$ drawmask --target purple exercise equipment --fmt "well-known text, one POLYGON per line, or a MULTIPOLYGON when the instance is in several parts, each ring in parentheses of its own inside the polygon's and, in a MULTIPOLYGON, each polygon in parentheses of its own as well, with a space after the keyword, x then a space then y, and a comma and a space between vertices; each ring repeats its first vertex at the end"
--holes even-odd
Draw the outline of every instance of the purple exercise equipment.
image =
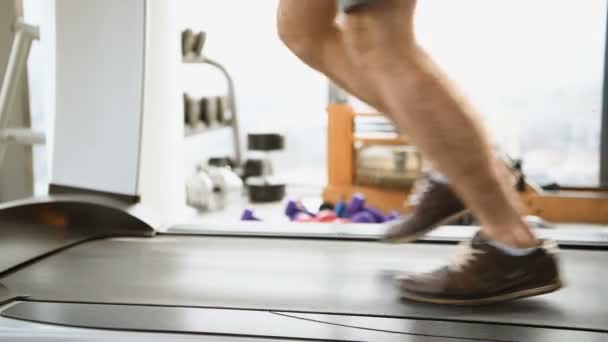
POLYGON ((301 203, 291 200, 290 200, 287 205, 285 209, 285 215, 290 218, 291 221, 293 221, 298 217, 303 216, 299 214, 304 214, 314 218, 315 214, 308 211, 301 203))
POLYGON ((346 216, 348 217, 352 217, 356 214, 363 210, 365 207, 365 197, 362 193, 358 193, 353 195, 346 209, 346 216))
POLYGON ((375 223, 384 223, 385 221, 385 216, 383 212, 376 208, 372 207, 367 207, 362 211, 370 213, 374 218, 375 223))
POLYGON ((367 211, 360 211, 351 217, 352 222, 355 223, 376 223, 376 221, 374 215, 367 211))
POLYGON ((241 216, 241 221, 260 221, 262 220, 256 217, 255 218, 253 211, 249 209, 245 209, 247 210, 244 210, 241 216))

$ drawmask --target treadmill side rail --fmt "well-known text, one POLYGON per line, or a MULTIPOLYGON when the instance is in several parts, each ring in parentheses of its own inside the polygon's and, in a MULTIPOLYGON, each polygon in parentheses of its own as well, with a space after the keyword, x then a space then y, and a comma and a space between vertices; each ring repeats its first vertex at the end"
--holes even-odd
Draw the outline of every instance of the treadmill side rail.
POLYGON ((11 299, 10 296, 8 289, 5 286, 0 283, 0 306, 7 302, 11 299))
POLYGON ((132 236, 143 237, 155 235, 155 230, 151 225, 134 214, 135 209, 114 201, 101 198, 78 196, 55 196, 51 197, 12 202, 0 206, 0 278, 14 268, 60 250, 82 242, 105 237, 118 236, 132 236))

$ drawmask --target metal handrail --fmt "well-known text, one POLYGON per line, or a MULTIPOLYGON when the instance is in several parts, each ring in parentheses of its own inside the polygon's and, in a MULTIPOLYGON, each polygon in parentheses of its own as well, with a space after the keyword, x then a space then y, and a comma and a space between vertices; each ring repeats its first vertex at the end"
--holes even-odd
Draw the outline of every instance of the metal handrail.
POLYGON ((45 144, 45 138, 43 133, 34 132, 28 129, 7 130, 10 120, 10 112, 13 107, 19 87, 25 71, 27 61, 33 41, 39 39, 40 35, 39 28, 25 23, 20 17, 15 25, 15 34, 7 66, 0 90, 0 166, 1 166, 9 143, 26 144, 45 144))
POLYGON ((228 92, 227 96, 229 109, 232 115, 231 124, 233 131, 233 140, 235 152, 235 161, 237 165, 242 165, 242 156, 241 145, 240 130, 238 118, 236 99, 236 93, 234 81, 227 69, 223 65, 216 61, 203 56, 188 56, 183 58, 183 63, 206 64, 212 66, 219 70, 223 75, 227 82, 228 92))

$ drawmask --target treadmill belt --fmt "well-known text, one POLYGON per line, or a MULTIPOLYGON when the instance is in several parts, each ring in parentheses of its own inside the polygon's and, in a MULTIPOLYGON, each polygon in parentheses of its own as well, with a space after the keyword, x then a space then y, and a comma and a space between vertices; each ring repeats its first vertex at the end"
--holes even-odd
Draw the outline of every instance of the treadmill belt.
POLYGON ((608 298, 605 294, 607 256, 605 252, 569 250, 561 251, 566 288, 553 294, 493 306, 477 307, 454 307, 420 304, 400 301, 397 291, 388 274, 395 270, 424 271, 440 266, 454 251, 454 246, 424 244, 388 245, 377 243, 312 240, 178 236, 163 235, 151 238, 117 238, 88 242, 59 253, 2 278, 0 282, 19 295, 28 295, 31 300, 48 301, 247 309, 289 312, 384 317, 476 323, 501 324, 608 332, 608 298))

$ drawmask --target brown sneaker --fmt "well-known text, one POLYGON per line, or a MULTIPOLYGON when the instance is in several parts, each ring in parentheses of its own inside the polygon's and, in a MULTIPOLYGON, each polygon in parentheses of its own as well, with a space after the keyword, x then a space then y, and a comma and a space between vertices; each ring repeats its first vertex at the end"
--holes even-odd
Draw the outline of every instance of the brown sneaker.
POLYGON ((546 241, 540 246, 528 254, 521 256, 512 256, 492 246, 478 233, 471 242, 463 245, 463 249, 456 260, 451 264, 430 273, 425 274, 404 276, 398 279, 402 298, 415 301, 439 304, 464 305, 480 305, 512 300, 549 293, 562 288, 556 258, 557 246, 554 242, 546 241))
POLYGON ((402 219, 389 223, 387 230, 384 235, 383 240, 392 243, 413 241, 439 226, 449 224, 470 214, 469 210, 465 208, 464 204, 452 190, 448 183, 437 179, 437 176, 433 174, 428 174, 417 181, 410 197, 410 202, 414 207, 413 211, 402 219))

